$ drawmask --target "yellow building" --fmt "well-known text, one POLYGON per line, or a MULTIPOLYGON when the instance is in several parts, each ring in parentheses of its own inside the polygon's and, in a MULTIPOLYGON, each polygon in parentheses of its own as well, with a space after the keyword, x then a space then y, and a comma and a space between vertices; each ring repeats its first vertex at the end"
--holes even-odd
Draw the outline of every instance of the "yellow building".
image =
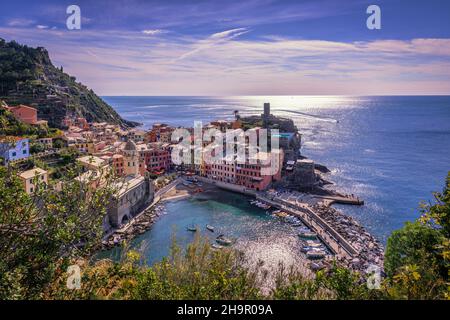
POLYGON ((48 175, 47 171, 44 170, 39 168, 36 168, 20 173, 19 176, 23 182, 24 188, 27 194, 33 194, 36 190, 36 189, 39 185, 39 184, 43 183, 48 186, 48 175))

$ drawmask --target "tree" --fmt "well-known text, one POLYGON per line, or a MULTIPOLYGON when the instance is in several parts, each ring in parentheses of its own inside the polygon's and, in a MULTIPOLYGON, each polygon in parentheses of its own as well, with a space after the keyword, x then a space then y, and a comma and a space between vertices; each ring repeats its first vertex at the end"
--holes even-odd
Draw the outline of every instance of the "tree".
POLYGON ((0 248, 0 299, 34 299, 41 298, 45 289, 60 273, 64 272, 71 259, 82 257, 91 252, 98 244, 102 234, 102 224, 103 218, 106 213, 106 205, 114 191, 110 182, 100 189, 90 190, 88 185, 72 180, 64 181, 62 191, 58 192, 35 179, 36 191, 31 195, 24 193, 22 182, 11 168, 0 168, 0 248))
POLYGON ((421 204, 421 216, 417 221, 406 223, 402 229, 393 232, 388 240, 385 257, 385 268, 390 286, 388 290, 389 294, 396 298, 417 299, 441 299, 449 296, 450 289, 448 285, 449 281, 450 259, 449 233, 450 201, 450 171, 449 173, 443 193, 435 193, 435 203, 421 204))

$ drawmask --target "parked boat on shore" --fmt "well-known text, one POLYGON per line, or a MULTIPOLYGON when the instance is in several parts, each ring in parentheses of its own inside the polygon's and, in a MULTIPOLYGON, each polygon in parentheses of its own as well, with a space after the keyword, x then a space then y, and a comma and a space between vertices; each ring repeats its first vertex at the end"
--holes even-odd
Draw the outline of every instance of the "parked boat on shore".
POLYGON ((224 246, 217 244, 215 244, 215 243, 210 246, 214 249, 215 249, 219 250, 224 248, 224 246))
POLYGON ((300 231, 298 234, 299 237, 305 239, 315 239, 317 238, 317 234, 315 232, 309 231, 300 231))
POLYGON ((318 250, 312 249, 306 253, 306 257, 309 259, 321 259, 325 257, 326 256, 326 252, 322 250, 318 250))

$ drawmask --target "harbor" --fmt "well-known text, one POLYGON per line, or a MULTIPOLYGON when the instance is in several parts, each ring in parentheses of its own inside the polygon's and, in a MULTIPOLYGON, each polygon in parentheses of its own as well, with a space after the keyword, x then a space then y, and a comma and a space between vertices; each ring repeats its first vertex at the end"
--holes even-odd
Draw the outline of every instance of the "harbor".
MULTIPOLYGON (((278 192, 274 190, 263 192, 257 192, 236 189, 232 184, 228 190, 226 184, 208 180, 202 177, 190 177, 177 179, 157 193, 154 203, 126 225, 107 237, 103 243, 103 249, 115 253, 125 242, 140 246, 147 233, 157 232, 153 226, 159 219, 163 220, 174 214, 169 208, 181 204, 195 203, 205 205, 217 197, 223 202, 215 204, 222 207, 228 200, 222 196, 233 197, 237 203, 247 198, 245 208, 242 214, 251 216, 256 212, 258 216, 275 222, 283 231, 288 230, 291 243, 295 242, 294 248, 296 258, 285 259, 287 263, 296 263, 300 260, 303 269, 318 270, 330 265, 334 261, 358 271, 364 272, 369 265, 383 266, 383 251, 380 243, 353 219, 330 206, 334 203, 342 201, 360 206, 362 201, 356 198, 340 196, 335 197, 294 192, 278 192)), ((210 239, 212 249, 219 250, 229 246, 244 251, 248 251, 249 244, 242 241, 242 233, 234 231, 239 222, 227 216, 225 220, 219 219, 210 221, 209 218, 216 218, 216 209, 210 210, 204 214, 204 221, 200 222, 196 212, 187 210, 183 219, 177 221, 165 231, 172 230, 175 236, 188 244, 198 232, 210 239), (224 228, 224 223, 230 225, 224 228)), ((256 247, 261 239, 251 244, 256 247)), ((168 235, 166 242, 173 237, 168 235)), ((264 252, 263 256, 267 259, 268 255, 264 252)), ((277 259, 276 254, 270 259, 277 259)))

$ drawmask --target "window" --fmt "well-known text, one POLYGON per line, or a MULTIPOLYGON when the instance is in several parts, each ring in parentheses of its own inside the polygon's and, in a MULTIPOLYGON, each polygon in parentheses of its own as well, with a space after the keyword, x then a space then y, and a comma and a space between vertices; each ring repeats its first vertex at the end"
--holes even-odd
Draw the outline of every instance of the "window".
POLYGON ((23 154, 27 154, 27 150, 23 150, 23 154))
POLYGON ((18 154, 16 152, 12 152, 12 156, 14 157, 18 154))

